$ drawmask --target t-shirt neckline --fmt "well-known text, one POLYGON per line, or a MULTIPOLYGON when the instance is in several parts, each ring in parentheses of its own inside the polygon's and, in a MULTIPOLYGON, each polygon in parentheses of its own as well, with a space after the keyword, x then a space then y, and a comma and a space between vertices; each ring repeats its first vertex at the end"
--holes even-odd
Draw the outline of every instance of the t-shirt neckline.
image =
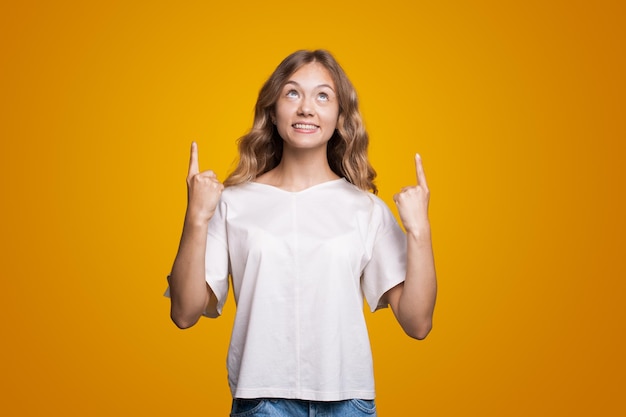
POLYGON ((308 187, 301 190, 295 191, 291 191, 283 189, 273 185, 256 182, 252 181, 247 184, 255 186, 266 188, 280 193, 293 194, 293 195, 298 194, 304 193, 325 186, 333 185, 333 184, 341 182, 347 182, 347 180, 343 177, 340 178, 326 181, 308 187))

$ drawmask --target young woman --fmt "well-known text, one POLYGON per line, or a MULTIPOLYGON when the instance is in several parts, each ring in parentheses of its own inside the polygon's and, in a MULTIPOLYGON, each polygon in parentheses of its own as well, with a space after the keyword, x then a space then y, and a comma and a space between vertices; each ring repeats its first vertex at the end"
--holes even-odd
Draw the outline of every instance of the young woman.
POLYGON ((403 188, 394 198, 405 233, 399 226, 388 207, 375 194, 374 171, 367 159, 368 136, 363 126, 354 89, 341 67, 327 51, 298 51, 285 58, 263 86, 257 100, 253 128, 239 142, 239 164, 223 185, 212 171, 199 172, 197 144, 192 143, 188 177, 188 202, 181 242, 169 279, 172 321, 180 328, 192 327, 202 315, 219 317, 228 292, 230 276, 237 306, 227 362, 233 403, 231 416, 306 416, 319 414, 342 416, 375 415, 373 369, 368 335, 362 311, 364 297, 372 311, 390 306, 403 329, 412 338, 423 339, 431 329, 436 293, 436 279, 428 214, 429 191, 419 155, 415 157, 417 185, 403 188))

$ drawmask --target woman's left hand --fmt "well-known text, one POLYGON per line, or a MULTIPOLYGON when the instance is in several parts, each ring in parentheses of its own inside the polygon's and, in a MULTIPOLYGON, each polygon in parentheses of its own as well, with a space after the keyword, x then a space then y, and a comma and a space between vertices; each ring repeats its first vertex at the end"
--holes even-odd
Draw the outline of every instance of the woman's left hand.
POLYGON ((400 192, 394 195, 393 199, 396 204, 401 221, 406 231, 419 234, 430 231, 430 226, 428 218, 429 192, 424 171, 422 164, 421 157, 416 153, 415 158, 417 185, 404 187, 400 192))

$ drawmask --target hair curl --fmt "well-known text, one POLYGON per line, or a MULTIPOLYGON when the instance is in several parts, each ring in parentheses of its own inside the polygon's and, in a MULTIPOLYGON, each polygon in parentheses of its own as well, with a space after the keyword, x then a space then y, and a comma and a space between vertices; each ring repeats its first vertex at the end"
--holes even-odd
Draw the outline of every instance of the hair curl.
POLYGON ((251 130, 238 140, 239 159, 236 167, 224 182, 225 186, 231 186, 254 180, 257 176, 269 171, 279 164, 282 156, 283 141, 272 122, 272 116, 281 91, 291 75, 304 65, 315 62, 322 64, 329 72, 335 84, 339 105, 337 128, 328 142, 327 155, 329 164, 334 173, 363 190, 378 193, 374 181, 376 174, 368 159, 367 152, 369 138, 364 126, 358 107, 357 93, 344 71, 332 55, 327 50, 301 50, 293 53, 282 61, 260 90, 255 108, 254 122, 251 130))

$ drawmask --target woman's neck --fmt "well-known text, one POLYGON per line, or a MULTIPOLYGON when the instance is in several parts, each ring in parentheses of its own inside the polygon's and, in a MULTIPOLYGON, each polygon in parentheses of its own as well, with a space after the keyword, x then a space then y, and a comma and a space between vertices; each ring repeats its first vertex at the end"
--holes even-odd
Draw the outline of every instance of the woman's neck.
POLYGON ((280 163, 274 168, 256 179, 257 182, 267 184, 289 191, 299 191, 321 183, 340 178, 332 170, 329 165, 326 154, 325 148, 323 154, 320 152, 292 152, 288 151, 284 152, 280 163))

